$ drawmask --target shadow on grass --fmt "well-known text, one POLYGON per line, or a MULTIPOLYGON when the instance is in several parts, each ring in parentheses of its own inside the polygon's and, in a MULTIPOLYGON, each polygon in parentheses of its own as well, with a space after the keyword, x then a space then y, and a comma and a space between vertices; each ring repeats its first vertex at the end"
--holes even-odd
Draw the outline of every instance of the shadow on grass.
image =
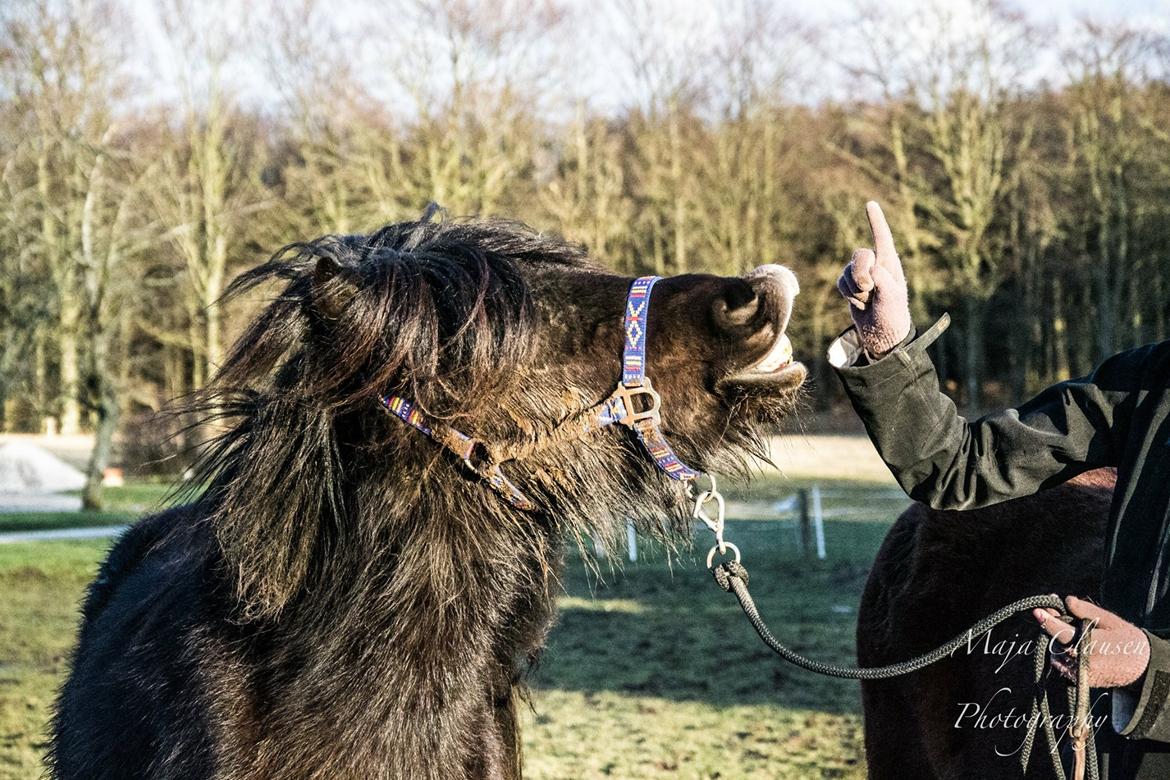
MULTIPOLYGON (((840 714, 858 712, 858 684, 814 675, 782 662, 759 639, 732 596, 719 589, 701 563, 689 555, 670 566, 661 551, 653 550, 650 558, 596 578, 577 555, 571 556, 565 577, 566 596, 560 600, 559 620, 551 635, 545 657, 529 679, 534 689, 557 689, 598 693, 604 691, 726 706, 763 703, 840 714)), ((744 522, 732 525, 728 535, 743 545, 754 597, 764 617, 780 640, 803 654, 832 663, 853 664, 856 609, 872 558, 887 526, 844 522, 826 524, 831 558, 825 561, 807 561, 782 543, 782 531, 770 522, 744 522)), ((700 536, 696 547, 708 541, 700 536)))

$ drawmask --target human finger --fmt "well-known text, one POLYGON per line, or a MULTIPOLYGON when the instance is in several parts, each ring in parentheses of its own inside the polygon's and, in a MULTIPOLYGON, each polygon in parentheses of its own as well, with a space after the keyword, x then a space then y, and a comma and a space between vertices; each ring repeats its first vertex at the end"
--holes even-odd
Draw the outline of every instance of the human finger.
POLYGON ((850 265, 851 275, 858 288, 862 291, 868 292, 874 288, 873 273, 877 260, 873 250, 865 248, 855 250, 850 265))
POLYGON ((866 204, 866 210, 877 255, 878 262, 883 263, 896 258, 897 254, 891 230, 880 206, 876 201, 871 201, 866 204))

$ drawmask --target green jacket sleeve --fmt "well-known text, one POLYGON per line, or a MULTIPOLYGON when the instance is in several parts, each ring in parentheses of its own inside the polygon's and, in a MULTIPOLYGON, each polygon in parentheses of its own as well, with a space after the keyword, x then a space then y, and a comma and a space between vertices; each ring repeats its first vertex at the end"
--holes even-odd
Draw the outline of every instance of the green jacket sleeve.
POLYGON ((1147 631, 1150 647, 1149 664, 1139 690, 1121 689, 1114 692, 1113 707, 1114 728, 1120 734, 1132 739, 1143 739, 1170 743, 1170 640, 1159 637, 1147 631))
POLYGON ((938 378, 925 349, 946 329, 950 319, 945 316, 931 328, 878 361, 862 365, 853 359, 857 351, 841 348, 857 341, 855 331, 849 330, 830 348, 830 361, 835 365, 848 395, 877 450, 908 495, 937 509, 955 510, 975 508, 1026 495, 1063 482, 1093 468, 1116 465, 1126 434, 1134 387, 1140 374, 1141 353, 1129 352, 1112 357, 1086 377, 1056 384, 1021 406, 969 421, 958 415, 952 401, 940 392, 938 378))

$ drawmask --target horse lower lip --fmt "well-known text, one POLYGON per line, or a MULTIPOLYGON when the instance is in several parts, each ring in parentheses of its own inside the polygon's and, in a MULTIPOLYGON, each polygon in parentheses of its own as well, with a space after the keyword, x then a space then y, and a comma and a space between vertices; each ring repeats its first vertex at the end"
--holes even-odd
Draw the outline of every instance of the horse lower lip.
POLYGON ((791 358, 781 363, 774 366, 765 368, 758 365, 750 367, 745 373, 759 375, 763 376, 777 374, 782 372, 793 365, 793 361, 791 358))

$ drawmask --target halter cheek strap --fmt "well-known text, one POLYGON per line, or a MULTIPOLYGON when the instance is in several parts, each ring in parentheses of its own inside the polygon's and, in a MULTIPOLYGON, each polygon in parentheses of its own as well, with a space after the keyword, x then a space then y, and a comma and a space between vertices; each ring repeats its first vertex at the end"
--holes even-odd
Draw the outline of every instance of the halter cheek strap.
POLYGON ((661 430, 661 420, 659 415, 660 399, 645 372, 649 306, 653 288, 660 279, 657 275, 637 278, 631 285, 627 298, 624 320, 625 338, 622 363, 623 371, 620 383, 608 400, 619 416, 615 418, 610 414, 608 423, 617 422, 633 428, 642 444, 660 469, 671 478, 682 481, 694 480, 699 477, 699 472, 686 465, 673 451, 661 430), (643 412, 637 413, 635 399, 641 395, 646 395, 652 405, 643 412))
POLYGON ((615 390, 603 401, 563 422, 546 435, 527 445, 517 448, 498 460, 488 457, 488 449, 482 442, 451 427, 432 423, 408 400, 400 396, 386 396, 381 399, 384 406, 398 418, 452 452, 513 507, 527 511, 535 510, 537 506, 503 474, 499 464, 512 460, 518 460, 555 444, 580 437, 613 424, 625 425, 635 431, 641 444, 661 471, 673 479, 686 482, 697 480, 701 473, 686 465, 671 448, 662 431, 660 413, 661 399, 645 372, 649 306, 652 289, 661 277, 648 276, 638 278, 631 284, 627 297, 624 318, 624 342, 622 358, 622 376, 615 390))
POLYGON ((410 402, 399 396, 385 396, 380 400, 386 408, 402 421, 429 437, 456 455, 492 489, 515 508, 527 511, 535 510, 536 506, 515 484, 504 475, 498 462, 476 460, 482 443, 449 426, 435 426, 410 402))

